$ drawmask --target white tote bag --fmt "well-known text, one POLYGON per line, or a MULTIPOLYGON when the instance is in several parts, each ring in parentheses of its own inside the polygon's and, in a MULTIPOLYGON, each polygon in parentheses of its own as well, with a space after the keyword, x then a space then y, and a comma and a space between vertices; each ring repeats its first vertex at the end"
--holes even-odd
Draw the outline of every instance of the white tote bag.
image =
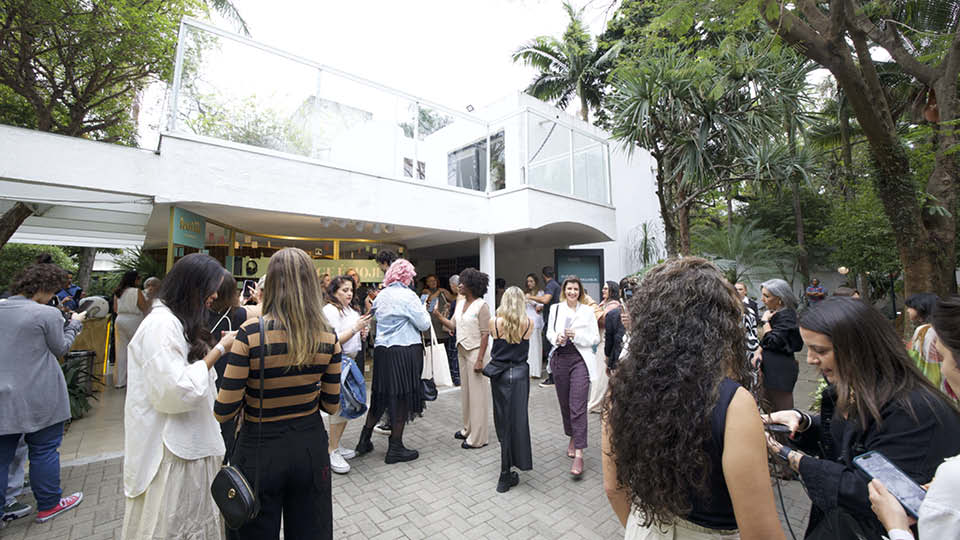
POLYGON ((424 355, 423 369, 421 379, 428 379, 433 378, 434 384, 438 387, 444 386, 451 387, 453 383, 449 369, 446 346, 438 342, 436 334, 432 324, 430 325, 431 342, 429 346, 425 348, 424 355))

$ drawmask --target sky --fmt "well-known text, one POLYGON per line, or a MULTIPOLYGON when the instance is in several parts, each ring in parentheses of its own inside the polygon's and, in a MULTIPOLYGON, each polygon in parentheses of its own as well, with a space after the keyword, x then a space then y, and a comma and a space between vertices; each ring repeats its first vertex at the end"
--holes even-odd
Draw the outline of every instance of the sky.
MULTIPOLYGON (((458 110, 464 110, 467 105, 481 106, 524 88, 534 77, 534 69, 512 62, 511 53, 522 44, 539 35, 561 36, 569 20, 560 0, 370 0, 366 1, 320 0, 233 0, 248 25, 253 39, 266 44, 458 110)), ((574 7, 585 7, 584 19, 592 34, 600 34, 614 9, 608 9, 615 0, 573 0, 574 7)), ((231 28, 231 22, 216 20, 217 27, 231 28)))

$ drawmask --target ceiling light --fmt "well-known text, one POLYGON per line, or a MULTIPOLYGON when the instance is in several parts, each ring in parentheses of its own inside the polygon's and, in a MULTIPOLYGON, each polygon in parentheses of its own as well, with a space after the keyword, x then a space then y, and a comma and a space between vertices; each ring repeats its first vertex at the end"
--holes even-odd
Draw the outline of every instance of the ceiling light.
POLYGON ((361 221, 357 221, 359 222, 356 222, 355 228, 357 232, 361 232, 363 231, 365 227, 365 223, 361 221))
POLYGON ((466 107, 466 109, 467 111, 472 113, 474 110, 474 106, 473 108, 472 104, 468 104, 466 107))
POLYGON ((380 234, 381 230, 381 226, 378 222, 378 224, 374 224, 372 231, 375 234, 380 234))

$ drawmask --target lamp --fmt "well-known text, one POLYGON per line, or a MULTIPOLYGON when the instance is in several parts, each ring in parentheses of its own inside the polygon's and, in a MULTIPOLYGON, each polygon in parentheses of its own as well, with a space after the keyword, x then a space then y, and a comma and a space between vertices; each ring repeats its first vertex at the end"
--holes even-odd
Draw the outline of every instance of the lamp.
POLYGON ((837 272, 844 276, 848 274, 849 273, 849 269, 847 267, 843 266, 842 266, 838 268, 837 267, 837 272))

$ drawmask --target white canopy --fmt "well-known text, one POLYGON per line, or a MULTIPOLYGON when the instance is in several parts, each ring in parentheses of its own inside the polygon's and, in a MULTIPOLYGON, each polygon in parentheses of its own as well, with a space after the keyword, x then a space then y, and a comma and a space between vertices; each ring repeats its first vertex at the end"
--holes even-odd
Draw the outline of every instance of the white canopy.
POLYGON ((5 212, 19 201, 30 205, 35 213, 27 219, 8 241, 15 243, 63 245, 102 248, 129 248, 142 246, 146 235, 146 226, 153 209, 153 197, 134 194, 124 194, 0 179, 0 212, 5 212))

